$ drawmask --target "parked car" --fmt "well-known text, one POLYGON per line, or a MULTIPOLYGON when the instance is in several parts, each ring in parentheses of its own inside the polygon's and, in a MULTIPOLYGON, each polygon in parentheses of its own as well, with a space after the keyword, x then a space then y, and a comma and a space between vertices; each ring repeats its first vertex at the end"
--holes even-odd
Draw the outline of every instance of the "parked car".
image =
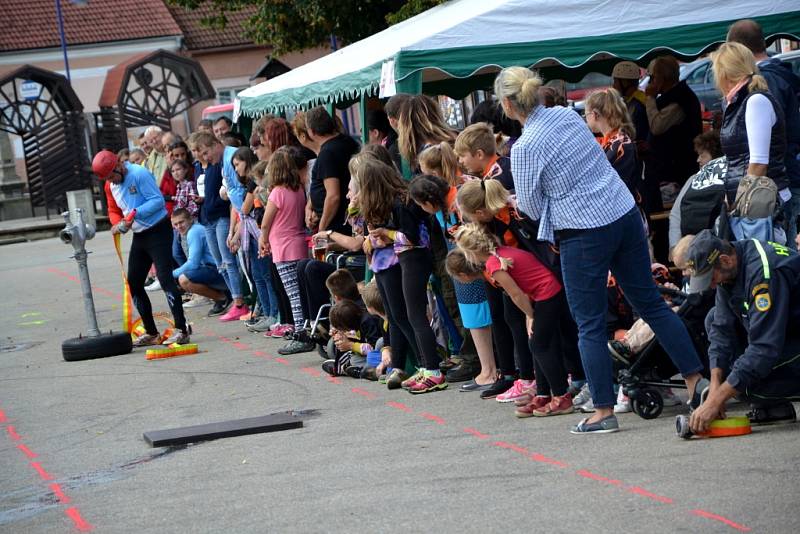
POLYGON ((789 52, 778 54, 773 57, 791 65, 793 73, 798 76, 800 76, 800 50, 795 50, 789 52))
POLYGON ((721 103, 722 95, 716 87, 714 82, 713 73, 711 66, 711 62, 708 58, 704 58, 688 63, 680 64, 680 79, 685 80, 687 84, 695 93, 706 112, 715 112, 721 110, 721 103))

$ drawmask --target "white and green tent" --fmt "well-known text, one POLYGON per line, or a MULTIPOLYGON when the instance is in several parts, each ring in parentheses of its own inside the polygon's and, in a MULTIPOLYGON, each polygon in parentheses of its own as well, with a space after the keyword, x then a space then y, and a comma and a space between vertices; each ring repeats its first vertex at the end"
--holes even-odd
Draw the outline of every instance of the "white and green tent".
POLYGON ((760 23, 769 42, 779 37, 800 39, 800 1, 793 0, 453 0, 275 78, 240 92, 237 99, 236 112, 251 117, 328 103, 341 104, 377 94, 382 81, 394 86, 398 92, 446 94, 457 98, 479 87, 488 87, 492 76, 502 67, 522 65, 539 69, 546 78, 580 79, 585 73, 593 70, 608 71, 620 57, 644 64, 665 51, 685 60, 696 58, 725 39, 727 29, 732 22, 747 17, 760 23))

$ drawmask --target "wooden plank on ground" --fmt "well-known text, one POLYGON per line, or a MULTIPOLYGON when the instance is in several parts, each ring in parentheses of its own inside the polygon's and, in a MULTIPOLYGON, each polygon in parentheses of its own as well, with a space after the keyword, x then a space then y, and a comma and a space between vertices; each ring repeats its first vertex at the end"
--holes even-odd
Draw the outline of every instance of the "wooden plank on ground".
POLYGON ((143 436, 144 440, 153 447, 173 446, 197 442, 260 433, 272 432, 298 428, 302 428, 303 424, 302 420, 295 416, 287 413, 278 413, 263 416, 205 424, 193 426, 144 432, 143 436))

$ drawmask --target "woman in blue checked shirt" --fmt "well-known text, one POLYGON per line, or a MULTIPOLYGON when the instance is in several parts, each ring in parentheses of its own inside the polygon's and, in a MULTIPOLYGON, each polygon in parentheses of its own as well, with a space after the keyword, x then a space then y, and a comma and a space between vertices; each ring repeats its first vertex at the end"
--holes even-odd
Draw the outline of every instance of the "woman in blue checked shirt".
POLYGON ((683 375, 690 392, 694 392, 703 368, 684 325, 662 300, 651 277, 649 252, 644 228, 633 198, 578 114, 565 107, 546 108, 539 104, 537 94, 542 81, 527 68, 511 67, 501 71, 493 86, 506 115, 523 124, 523 133, 511 150, 512 169, 519 209, 534 219, 540 220, 538 239, 560 244, 562 271, 568 301, 579 328, 579 346, 596 412, 572 428, 575 434, 615 432, 619 427, 612 409, 615 403, 612 362, 608 354, 605 323, 607 302, 606 286, 608 271, 613 273, 636 311, 653 328, 659 341, 683 375))

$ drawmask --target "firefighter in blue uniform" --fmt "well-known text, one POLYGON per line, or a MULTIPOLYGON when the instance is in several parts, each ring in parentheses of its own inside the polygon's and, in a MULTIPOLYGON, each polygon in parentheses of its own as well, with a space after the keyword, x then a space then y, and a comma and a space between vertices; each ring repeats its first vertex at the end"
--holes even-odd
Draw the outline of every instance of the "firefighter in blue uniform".
POLYGON ((730 243, 715 236, 708 230, 703 230, 692 241, 687 254, 687 262, 696 283, 717 288, 715 306, 709 313, 706 324, 710 345, 709 354, 711 381, 706 401, 691 414, 690 425, 694 432, 706 430, 711 421, 725 416, 724 407, 726 401, 734 396, 751 401, 750 423, 759 424, 796 421, 796 413, 790 401, 800 401, 800 256, 786 247, 775 243, 751 239, 730 243))

